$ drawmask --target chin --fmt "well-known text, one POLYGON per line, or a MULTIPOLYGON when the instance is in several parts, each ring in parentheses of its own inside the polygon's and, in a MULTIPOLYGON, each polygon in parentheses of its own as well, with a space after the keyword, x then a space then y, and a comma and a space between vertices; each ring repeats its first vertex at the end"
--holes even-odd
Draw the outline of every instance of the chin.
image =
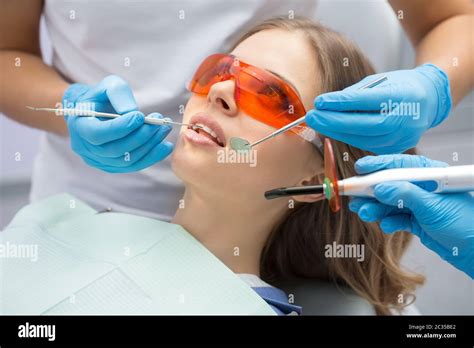
MULTIPOLYGON (((247 164, 236 165, 232 164, 218 163, 217 153, 218 149, 203 148, 188 142, 180 137, 171 158, 172 168, 175 174, 184 182, 185 186, 199 187, 199 189, 216 196, 221 196, 225 199, 233 198, 231 200, 240 199, 255 199, 255 192, 249 192, 254 190, 255 183, 259 181, 255 179, 256 172, 256 168, 249 168, 247 164), (239 195, 235 196, 235 192, 239 192, 239 195), (248 189, 243 191, 243 187, 248 189)), ((259 190, 259 196, 263 196, 263 191, 259 190)))

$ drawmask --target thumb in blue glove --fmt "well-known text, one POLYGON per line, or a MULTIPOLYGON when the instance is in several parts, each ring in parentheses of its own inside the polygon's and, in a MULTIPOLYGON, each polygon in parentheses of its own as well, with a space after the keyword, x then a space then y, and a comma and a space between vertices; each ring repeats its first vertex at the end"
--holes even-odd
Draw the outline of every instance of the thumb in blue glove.
POLYGON ((315 99, 315 109, 309 111, 306 116, 305 122, 317 131, 327 136, 354 146, 377 154, 400 153, 415 146, 424 132, 428 129, 441 123, 448 115, 451 107, 451 100, 448 76, 442 70, 431 64, 426 64, 414 69, 408 70, 401 70, 368 76, 361 81, 341 91, 326 93, 319 96, 315 99), (387 80, 373 88, 359 89, 364 85, 382 76, 386 76, 387 80))

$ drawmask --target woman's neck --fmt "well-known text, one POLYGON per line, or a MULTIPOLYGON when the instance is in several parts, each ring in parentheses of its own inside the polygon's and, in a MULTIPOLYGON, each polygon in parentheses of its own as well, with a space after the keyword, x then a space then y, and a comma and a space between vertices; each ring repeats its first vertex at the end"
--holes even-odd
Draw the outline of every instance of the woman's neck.
POLYGON ((195 190, 187 188, 183 198, 183 206, 178 209, 172 221, 173 223, 181 225, 235 273, 248 273, 260 276, 260 258, 262 250, 274 224, 282 214, 281 210, 257 205, 237 203, 228 198, 216 197, 211 194, 200 195, 195 190))

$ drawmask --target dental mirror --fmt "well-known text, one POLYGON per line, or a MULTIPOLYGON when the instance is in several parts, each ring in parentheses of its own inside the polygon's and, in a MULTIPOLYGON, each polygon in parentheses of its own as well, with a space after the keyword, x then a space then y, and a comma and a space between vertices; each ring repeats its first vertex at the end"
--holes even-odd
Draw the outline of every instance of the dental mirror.
POLYGON ((251 148, 250 144, 247 140, 240 138, 236 137, 232 137, 230 140, 230 146, 233 150, 238 151, 249 151, 251 148))

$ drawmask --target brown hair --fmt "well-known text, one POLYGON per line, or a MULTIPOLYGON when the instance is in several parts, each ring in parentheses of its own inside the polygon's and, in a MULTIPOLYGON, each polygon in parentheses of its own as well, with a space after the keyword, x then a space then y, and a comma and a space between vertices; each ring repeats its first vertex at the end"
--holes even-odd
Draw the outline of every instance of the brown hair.
MULTIPOLYGON (((329 279, 349 286, 358 294, 370 302, 378 314, 390 314, 390 308, 400 310, 414 300, 413 290, 425 281, 423 276, 406 272, 401 268, 400 260, 411 239, 411 234, 404 232, 384 234, 376 223, 366 223, 360 220, 358 216, 348 210, 348 198, 342 197, 342 208, 336 215, 330 211, 326 201, 298 204, 272 232, 262 254, 261 261, 261 277, 269 282, 290 277, 329 279), (354 258, 334 258, 325 257, 325 246, 335 242, 339 245, 363 244, 365 249, 364 262, 359 262, 354 258)), ((257 32, 272 29, 299 31, 305 35, 312 46, 321 72, 321 84, 319 93, 341 90, 374 73, 372 65, 356 45, 342 35, 322 25, 305 18, 288 19, 284 17, 277 17, 266 21, 256 26, 241 37, 239 43, 257 32)), ((372 153, 332 140, 339 176, 344 178, 356 175, 354 168, 354 161, 372 153)))

